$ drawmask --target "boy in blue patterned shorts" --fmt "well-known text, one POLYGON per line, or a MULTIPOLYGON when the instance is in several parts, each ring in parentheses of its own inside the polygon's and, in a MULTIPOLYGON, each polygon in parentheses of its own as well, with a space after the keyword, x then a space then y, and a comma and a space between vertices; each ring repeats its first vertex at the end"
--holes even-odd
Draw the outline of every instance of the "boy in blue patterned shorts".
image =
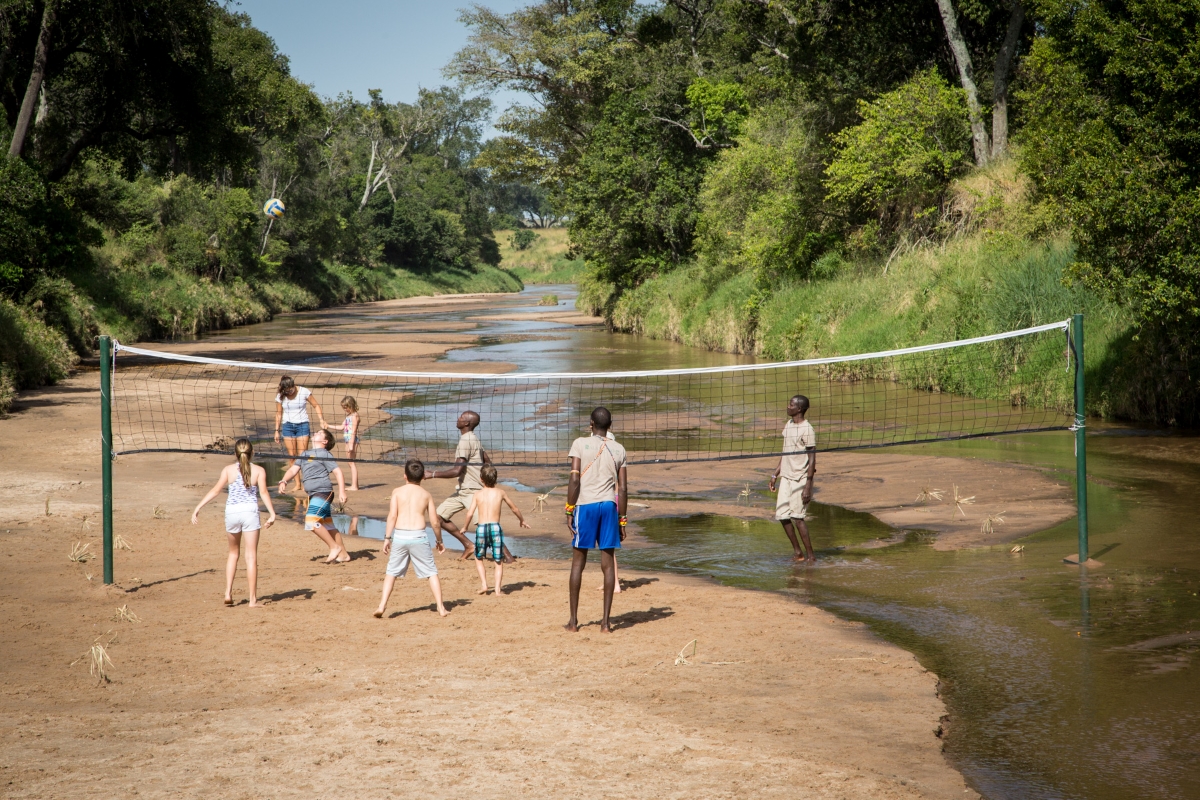
POLYGON ((503 533, 500 522, 503 505, 507 505, 518 519, 521 528, 530 528, 520 511, 511 501, 503 490, 496 488, 498 475, 495 467, 489 463, 480 468, 480 477, 484 488, 477 490, 470 501, 463 527, 467 530, 474 515, 479 512, 474 547, 475 562, 482 586, 476 594, 485 595, 488 591, 485 570, 481 559, 489 556, 495 562, 494 579, 494 596, 500 598, 502 583, 504 547, 503 533))
POLYGON ((289 480, 297 474, 301 473, 304 489, 310 498, 305 517, 305 529, 313 532, 331 549, 325 563, 347 563, 351 558, 340 533, 334 525, 332 517, 332 504, 334 495, 332 479, 336 479, 338 503, 346 503, 344 476, 330 452, 336 442, 328 429, 318 429, 312 436, 313 448, 299 454, 296 461, 286 472, 278 487, 279 493, 283 493, 289 480))
POLYGON ((576 439, 569 453, 570 469, 566 508, 568 528, 572 534, 573 557, 569 586, 570 620, 564 627, 573 633, 578 630, 577 614, 582 575, 590 548, 597 547, 601 550, 601 567, 603 574, 603 613, 600 629, 602 633, 610 632, 609 618, 615 586, 615 552, 625 537, 626 512, 628 495, 625 449, 607 435, 612 421, 610 412, 605 407, 597 407, 591 414, 591 436, 576 439))

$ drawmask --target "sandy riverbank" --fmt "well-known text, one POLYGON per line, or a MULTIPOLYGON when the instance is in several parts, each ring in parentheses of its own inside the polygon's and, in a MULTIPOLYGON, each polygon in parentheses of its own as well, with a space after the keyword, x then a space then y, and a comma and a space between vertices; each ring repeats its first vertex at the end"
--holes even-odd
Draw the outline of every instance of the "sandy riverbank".
MULTIPOLYGON (((134 549, 117 553, 117 587, 101 586, 99 563, 74 564, 66 557, 77 540, 98 551, 97 375, 85 371, 62 385, 23 396, 16 414, 0 422, 6 466, 0 474, 5 583, 0 591, 4 691, 0 698, 0 786, 12 797, 108 795, 242 797, 460 796, 469 791, 500 797, 609 795, 636 797, 973 797, 941 755, 936 680, 912 656, 831 615, 780 596, 730 589, 676 576, 623 574, 630 587, 615 602, 616 633, 602 637, 593 624, 574 637, 560 630, 566 615, 566 564, 525 560, 506 571, 504 598, 475 596, 474 566, 439 558, 452 615, 444 620, 429 611, 427 586, 410 578, 400 583, 385 621, 370 617, 383 574, 382 543, 354 538, 350 565, 325 567, 315 538, 287 519, 264 535, 260 589, 266 608, 221 607, 225 541, 219 502, 192 528, 186 517, 227 459, 214 456, 156 454, 122 458, 116 466, 116 527, 134 549), (78 658, 96 640, 108 643, 113 682, 99 687, 78 658), (691 664, 675 664, 680 648, 695 638, 699 648, 691 664), (111 619, 124 604, 141 618, 140 624, 111 619)), ((959 532, 943 505, 923 512, 912 500, 923 486, 950 480, 1010 512, 1006 536, 1017 531, 1015 507, 1025 508, 1030 530, 1052 524, 1062 490, 1036 471, 948 459, 834 453, 820 458, 819 499, 871 511, 886 522, 959 532)), ((708 500, 656 500, 632 516, 708 512, 765 515, 770 509, 737 504, 736 492, 772 467, 765 460, 724 465, 672 465, 637 468, 633 490, 712 495, 708 500)), ((445 331, 402 339, 337 337, 355 365, 420 367, 435 354, 469 341, 448 323, 445 331)), ((249 359, 330 345, 301 330, 295 340, 256 342, 231 337, 179 347, 249 359)), ((359 512, 378 514, 399 470, 372 464, 353 503, 359 512)), ((321 311, 368 330, 370 314, 388 315, 409 304, 487 302, 468 298, 436 299, 321 311)), ((562 535, 558 506, 534 514, 532 493, 517 493, 538 535, 562 535)), ((585 575, 583 621, 599 617, 598 568, 585 575)), ((525 483, 553 484, 555 474, 530 470, 520 475, 525 483)), ((429 486, 439 498, 452 488, 441 480, 429 486)))

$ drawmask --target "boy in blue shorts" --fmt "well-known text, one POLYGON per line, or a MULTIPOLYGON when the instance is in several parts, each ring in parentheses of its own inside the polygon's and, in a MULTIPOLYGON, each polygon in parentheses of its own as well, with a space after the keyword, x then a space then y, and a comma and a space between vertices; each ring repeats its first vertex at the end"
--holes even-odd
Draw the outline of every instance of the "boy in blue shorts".
POLYGON ((590 548, 597 547, 601 552, 601 566, 604 578, 602 632, 611 632, 609 620, 615 585, 614 555, 625 537, 626 514, 628 493, 627 484, 626 453, 622 446, 607 436, 612 421, 610 412, 605 407, 598 407, 591 414, 591 436, 575 439, 569 454, 571 468, 566 507, 568 529, 572 532, 573 556, 569 587, 570 618, 564 629, 573 632, 578 630, 577 614, 582 575, 590 548))
POLYGON ((504 551, 504 539, 500 521, 503 505, 507 505, 519 521, 520 528, 530 528, 520 511, 511 501, 503 490, 496 488, 498 474, 495 466, 489 463, 480 468, 480 476, 483 487, 472 495, 463 526, 464 530, 468 528, 473 517, 478 513, 474 550, 475 561, 482 586, 477 594, 486 595, 488 591, 486 576, 482 560, 487 557, 495 562, 494 579, 494 596, 499 598, 501 594, 504 551))
POLYGON ((346 503, 346 493, 343 473, 330 452, 336 441, 327 429, 319 429, 313 435, 312 440, 314 447, 299 454, 296 461, 285 474, 278 487, 282 495, 289 480, 299 472, 302 478, 304 490, 310 496, 305 518, 305 529, 313 532, 331 549, 325 563, 344 563, 351 560, 341 535, 333 524, 332 514, 333 488, 331 477, 337 480, 338 491, 337 496, 340 503, 346 503))

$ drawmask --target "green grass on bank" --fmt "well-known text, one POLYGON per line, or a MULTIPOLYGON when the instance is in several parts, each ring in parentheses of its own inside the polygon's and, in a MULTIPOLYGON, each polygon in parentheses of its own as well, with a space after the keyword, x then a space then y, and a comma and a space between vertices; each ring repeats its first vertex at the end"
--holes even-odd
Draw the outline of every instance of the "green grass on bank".
POLYGON ((495 236, 500 248, 502 266, 518 277, 526 284, 548 284, 575 283, 579 281, 584 269, 583 259, 572 259, 568 257, 569 242, 567 228, 548 228, 534 230, 537 237, 529 247, 518 251, 513 245, 513 231, 496 231, 495 236))
POLYGON ((18 390, 56 382, 66 376, 79 357, 92 351, 98 333, 109 333, 126 342, 192 336, 208 331, 270 320, 275 314, 354 302, 454 293, 516 292, 523 286, 509 271, 481 264, 468 268, 416 271, 387 267, 369 269, 322 263, 305 276, 217 282, 159 264, 124 258, 111 242, 93 252, 94 269, 65 277, 41 279, 21 305, 0 297, 0 415, 8 411, 18 390))
MULTIPOLYGON (((1078 311, 1085 313, 1089 412, 1108 417, 1147 420, 1145 383, 1151 368, 1147 343, 1137 341, 1128 315, 1083 289, 1064 284, 1063 271, 1073 258, 1072 243, 1061 238, 1038 241, 989 231, 896 257, 885 272, 881 263, 826 263, 827 279, 784 283, 767 292, 758 291, 754 275, 745 273, 714 280, 701 266, 693 265, 652 280, 619 298, 612 310, 612 323, 618 329, 716 350, 751 353, 778 360, 864 353, 979 336, 1061 320, 1078 311)), ((588 287, 581 296, 602 298, 596 287, 588 287)))

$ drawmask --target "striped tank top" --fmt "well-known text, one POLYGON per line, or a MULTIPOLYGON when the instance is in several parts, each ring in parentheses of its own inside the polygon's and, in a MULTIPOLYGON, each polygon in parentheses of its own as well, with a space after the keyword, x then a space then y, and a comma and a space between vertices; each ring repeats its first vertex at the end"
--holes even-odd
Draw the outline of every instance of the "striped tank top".
POLYGON ((247 489, 239 471, 238 478, 228 484, 227 509, 244 507, 258 510, 258 488, 255 484, 247 489))

